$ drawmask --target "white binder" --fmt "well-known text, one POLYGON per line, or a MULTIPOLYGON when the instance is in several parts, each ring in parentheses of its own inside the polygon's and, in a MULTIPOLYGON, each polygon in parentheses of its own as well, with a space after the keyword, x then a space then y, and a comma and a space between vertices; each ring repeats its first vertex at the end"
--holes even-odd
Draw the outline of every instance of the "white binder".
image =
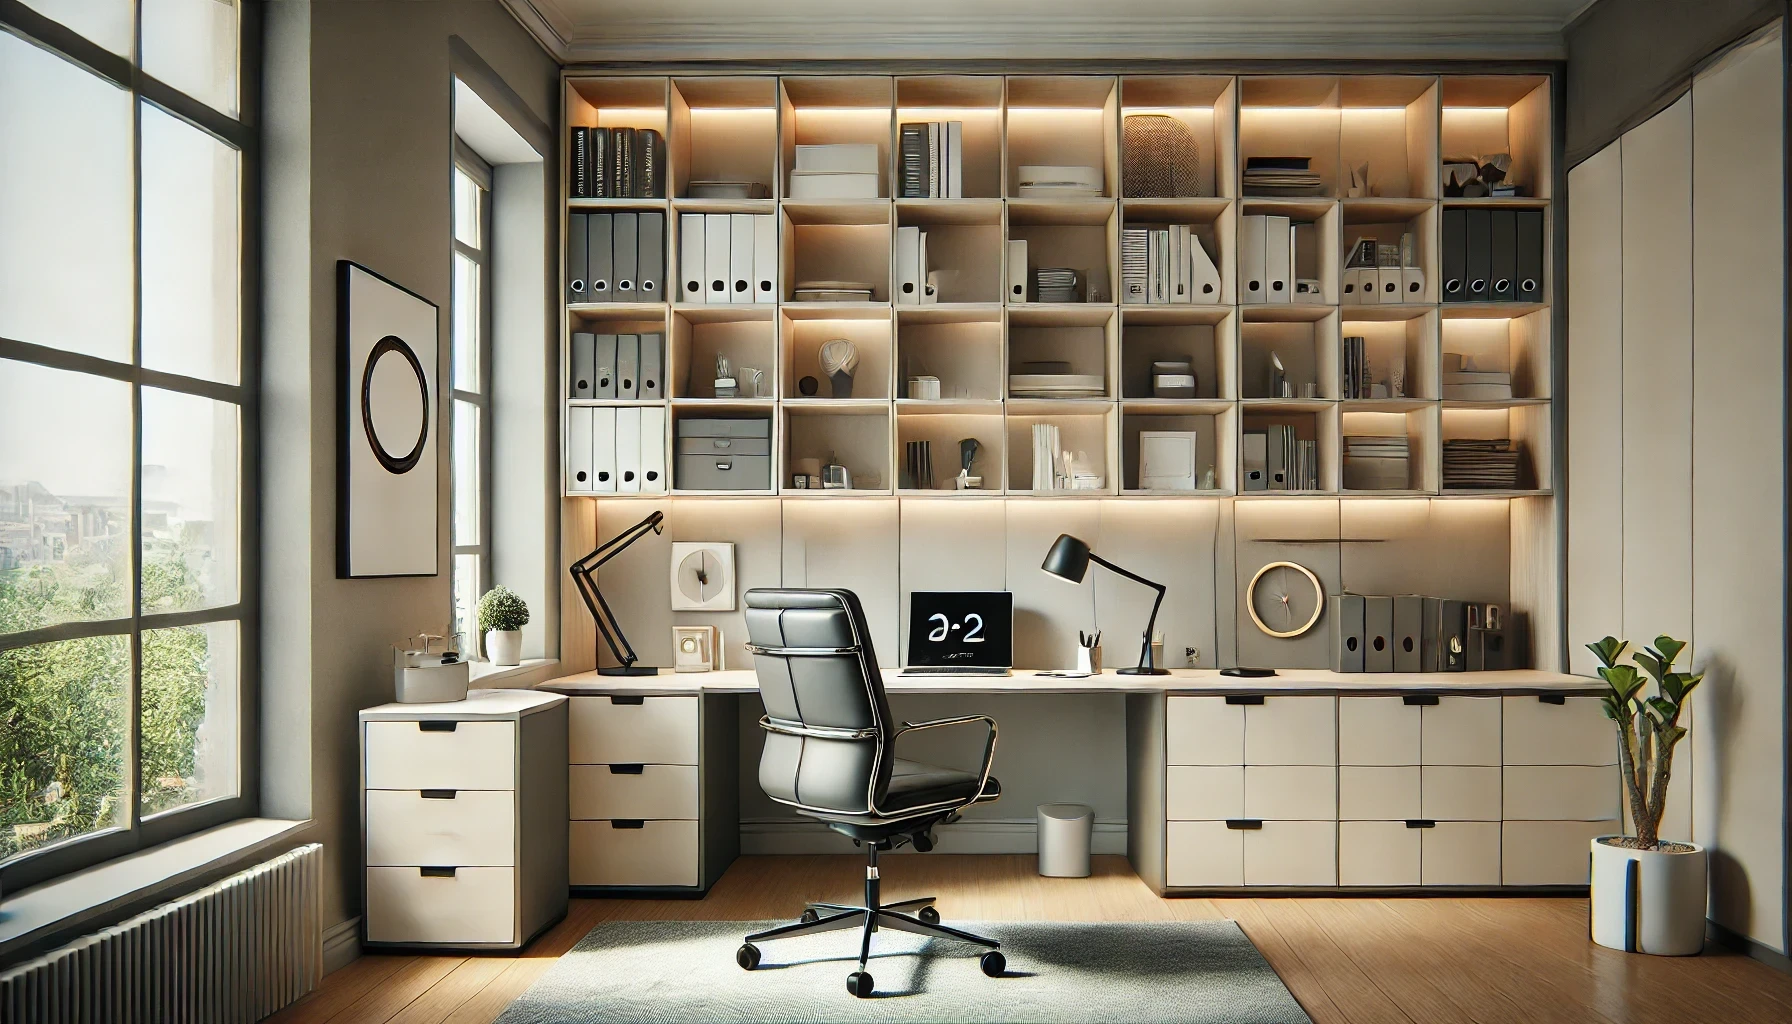
POLYGON ((1218 267, 1207 251, 1201 239, 1191 231, 1189 236, 1190 278, 1191 300, 1196 303, 1215 304, 1222 302, 1223 283, 1218 267))
POLYGON ((588 407, 574 407, 568 409, 566 448, 566 490, 571 491, 593 491, 592 414, 594 410, 588 407))
POLYGON ((1370 294, 1365 289, 1365 268, 1345 268, 1341 274, 1342 303, 1348 305, 1374 300, 1366 297, 1370 294))
POLYGON ((586 433, 591 445, 594 482, 590 489, 603 493, 614 493, 617 488, 616 411, 615 407, 599 407, 588 411, 593 413, 592 429, 586 433))
POLYGON ((679 243, 680 265, 679 289, 675 300, 684 303, 702 303, 706 301, 706 292, 704 268, 705 253, 705 214, 680 214, 680 234, 679 243))
POLYGON ((704 263, 705 301, 711 303, 725 303, 730 301, 730 228, 731 214, 708 214, 706 219, 704 235, 704 263))
POLYGON ((895 252, 896 303, 906 305, 920 304, 924 278, 921 273, 920 254, 921 232, 920 227, 898 227, 896 231, 895 252))
POLYGON ((1408 303, 1420 303, 1424 301, 1425 278, 1423 268, 1405 267, 1400 269, 1401 281, 1401 298, 1396 301, 1408 303))
POLYGON ((949 159, 944 187, 944 195, 949 198, 963 198, 962 121, 947 122, 947 132, 946 149, 949 159))
POLYGON ((754 299, 755 286, 754 277, 755 243, 755 216, 751 214, 732 214, 729 266, 729 293, 727 301, 735 303, 751 303, 754 299))
POLYGON ((754 271, 755 285, 753 301, 761 303, 773 303, 778 301, 778 258, 777 217, 770 215, 759 215, 754 218, 754 271))
POLYGON ((1240 301, 1244 303, 1260 303, 1268 301, 1265 262, 1265 241, 1266 217, 1262 215, 1245 215, 1240 218, 1239 231, 1239 260, 1238 273, 1242 291, 1240 301))
POLYGON ((1382 267, 1377 270, 1379 288, 1378 293, 1378 302, 1392 304, 1404 301, 1402 291, 1402 272, 1400 268, 1392 267, 1382 267))
POLYGON ((1293 259, 1290 218, 1283 216, 1271 215, 1264 218, 1264 260, 1266 280, 1266 301, 1273 303, 1287 303, 1292 301, 1293 276, 1292 271, 1293 259))
POLYGON ((617 466, 617 493, 638 493, 642 490, 641 470, 642 448, 642 409, 637 407, 615 409, 616 421, 614 450, 617 466))
POLYGON ((1190 271, 1189 255, 1192 233, 1189 225, 1171 225, 1170 230, 1171 270, 1169 300, 1173 303, 1189 303, 1193 301, 1190 286, 1190 271))
POLYGON ((666 412, 664 407, 647 407, 640 409, 640 445, 641 491, 648 493, 662 493, 666 491, 667 468, 665 454, 665 422, 666 412))
POLYGON ((1007 242, 1008 280, 1008 301, 1013 302, 1025 302, 1027 298, 1027 240, 1018 239, 1007 242))

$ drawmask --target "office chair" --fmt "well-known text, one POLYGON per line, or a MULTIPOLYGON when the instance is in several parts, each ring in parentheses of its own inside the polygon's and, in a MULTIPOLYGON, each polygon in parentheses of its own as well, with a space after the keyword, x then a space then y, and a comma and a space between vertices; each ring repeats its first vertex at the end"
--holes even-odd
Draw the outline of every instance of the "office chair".
POLYGON ((738 965, 750 971, 760 963, 760 940, 857 927, 862 931, 857 970, 847 977, 847 990, 861 999, 871 995, 875 984, 866 969, 873 931, 883 928, 957 939, 988 947, 979 963, 985 975, 1000 976, 1006 965, 997 941, 942 925, 932 897, 880 904, 878 854, 911 843, 922 853, 934 848, 933 826, 955 818, 970 804, 998 799, 1001 784, 989 775, 996 742, 996 722, 983 715, 893 726, 881 675, 858 597, 846 590, 757 589, 746 592, 747 648, 753 655, 765 714, 758 722, 767 735, 760 764, 760 786, 771 799, 822 821, 867 850, 864 906, 810 902, 797 923, 750 934, 737 952, 738 965), (897 758, 894 749, 898 738, 908 732, 976 723, 986 726, 988 735, 980 771, 973 773, 897 758), (900 911, 918 907, 914 917, 900 911))

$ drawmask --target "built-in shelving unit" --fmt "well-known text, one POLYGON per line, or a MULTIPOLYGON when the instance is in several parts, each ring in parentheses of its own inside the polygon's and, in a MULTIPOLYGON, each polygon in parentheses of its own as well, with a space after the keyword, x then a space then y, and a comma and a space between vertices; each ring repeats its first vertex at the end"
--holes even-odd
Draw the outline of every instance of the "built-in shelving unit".
POLYGON ((1442 214, 1452 207, 1542 209, 1545 240, 1556 237, 1551 78, 1541 75, 613 75, 570 72, 563 85, 567 125, 649 127, 667 135, 667 199, 567 200, 567 212, 664 210, 668 278, 680 264, 679 213, 773 215, 779 244, 775 303, 582 303, 565 307, 562 352, 574 331, 663 332, 666 339, 665 398, 666 406, 667 453, 683 417, 752 414, 772 420, 772 489, 744 493, 821 499, 845 494, 955 497, 1161 496, 1139 489, 1139 432, 1193 429, 1214 487, 1173 493, 1196 496, 1547 497, 1551 492, 1554 245, 1545 244, 1542 302, 1448 303, 1441 292, 1442 214), (1221 270, 1222 292, 1210 304, 1120 304, 1123 225, 1190 224, 1221 270), (1137 113, 1169 115, 1187 127, 1200 152, 1193 196, 1144 199, 1123 195, 1124 117, 1137 113), (1286 215, 1294 225, 1294 277, 1317 279, 1320 291, 1283 304, 1242 304, 1238 274, 1239 218, 1252 214, 1286 215), (963 121, 963 199, 896 199, 899 124, 909 121, 963 121), (882 162, 879 199, 794 200, 785 196, 799 143, 876 143, 882 162), (1360 237, 1396 242, 1412 235, 1423 289, 1399 304, 1350 302, 1341 285, 1348 246, 1360 237), (1277 424, 1318 445, 1319 491, 1243 492, 1242 435, 1277 424), (1442 444, 1450 439, 1510 437, 1524 448, 1518 489, 1490 493, 1443 489, 1442 444), (1343 438, 1366 434, 1405 435, 1411 455, 1407 488, 1362 492, 1344 489, 1343 438), (1103 474, 1098 491, 1032 491, 1032 425, 1057 424, 1065 446, 1103 474), (1507 199, 1446 199, 1439 161, 1453 156, 1509 152, 1511 175, 1529 194, 1507 199), (1090 302, 1028 303, 1010 294, 1009 240, 1026 240, 1028 265, 1081 270, 1090 302), (1029 360, 1055 360, 1106 382, 1101 398, 1045 399, 1010 395, 1008 374, 1029 360), (1245 194, 1243 168, 1251 156, 1307 155, 1323 194, 1289 199, 1245 194), (896 229, 925 228, 931 265, 943 273, 936 304, 894 302, 896 229), (1032 163, 1100 166, 1105 179, 1101 198, 1021 198, 1018 168, 1032 163), (1496 402, 1443 401, 1439 373, 1446 353, 1471 356, 1479 368, 1510 371, 1514 397, 1496 402), (1376 369, 1398 368, 1405 386, 1399 398, 1345 400, 1341 383, 1343 337, 1361 336, 1376 369), (832 399, 816 353, 831 338, 851 339, 860 356, 851 399, 832 399), (851 469, 855 486, 845 493, 791 487, 798 461, 832 457, 851 469), (795 283, 809 279, 869 280, 870 303, 793 302, 795 283), (1198 376, 1195 398, 1153 398, 1151 362, 1186 359, 1198 376), (762 373, 760 390, 718 400, 708 370, 718 355, 762 373), (767 199, 691 199, 690 182, 717 179, 758 182, 767 199), (901 479, 906 441, 931 441, 937 490, 901 479), (976 492, 950 491, 963 438, 978 440, 976 492), (940 378, 939 401, 910 400, 906 380, 916 373, 940 378), (1271 393, 1270 353, 1282 360, 1295 398, 1271 393), (1352 186, 1352 169, 1368 166, 1368 190, 1352 186), (803 377, 822 380, 816 396, 799 393, 803 377))

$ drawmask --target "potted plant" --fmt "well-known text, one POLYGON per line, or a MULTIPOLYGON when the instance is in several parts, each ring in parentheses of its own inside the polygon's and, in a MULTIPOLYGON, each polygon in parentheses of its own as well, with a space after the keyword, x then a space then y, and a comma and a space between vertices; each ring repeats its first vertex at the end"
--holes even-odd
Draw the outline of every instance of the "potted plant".
POLYGON ((529 622, 530 614, 524 600, 504 586, 496 586, 482 595, 477 606, 478 626, 484 638, 487 657, 497 666, 515 666, 520 663, 521 647, 521 628, 529 622))
POLYGON ((1601 697, 1606 714, 1617 724, 1619 765, 1627 806, 1636 834, 1599 836, 1591 841, 1591 935, 1595 942, 1612 948, 1663 955, 1690 955, 1700 952, 1704 942, 1707 899, 1707 858, 1705 849, 1693 843, 1660 840, 1659 833, 1669 789, 1674 749, 1689 731, 1678 723, 1687 701, 1704 674, 1674 671, 1674 663, 1687 645, 1663 634, 1648 649, 1631 654, 1635 665, 1619 663, 1630 643, 1609 636, 1588 647, 1601 663, 1598 672, 1610 690, 1601 697), (1644 691, 1652 680, 1654 693, 1644 691))

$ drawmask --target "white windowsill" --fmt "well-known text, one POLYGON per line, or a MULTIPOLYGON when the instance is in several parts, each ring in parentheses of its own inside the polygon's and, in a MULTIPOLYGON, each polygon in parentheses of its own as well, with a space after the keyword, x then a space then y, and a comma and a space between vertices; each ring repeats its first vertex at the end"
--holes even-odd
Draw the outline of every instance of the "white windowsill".
POLYGON ((557 659, 524 659, 519 666, 499 667, 487 661, 476 661, 469 663, 470 683, 473 687, 485 689, 504 688, 528 688, 555 676, 559 663, 557 659))

